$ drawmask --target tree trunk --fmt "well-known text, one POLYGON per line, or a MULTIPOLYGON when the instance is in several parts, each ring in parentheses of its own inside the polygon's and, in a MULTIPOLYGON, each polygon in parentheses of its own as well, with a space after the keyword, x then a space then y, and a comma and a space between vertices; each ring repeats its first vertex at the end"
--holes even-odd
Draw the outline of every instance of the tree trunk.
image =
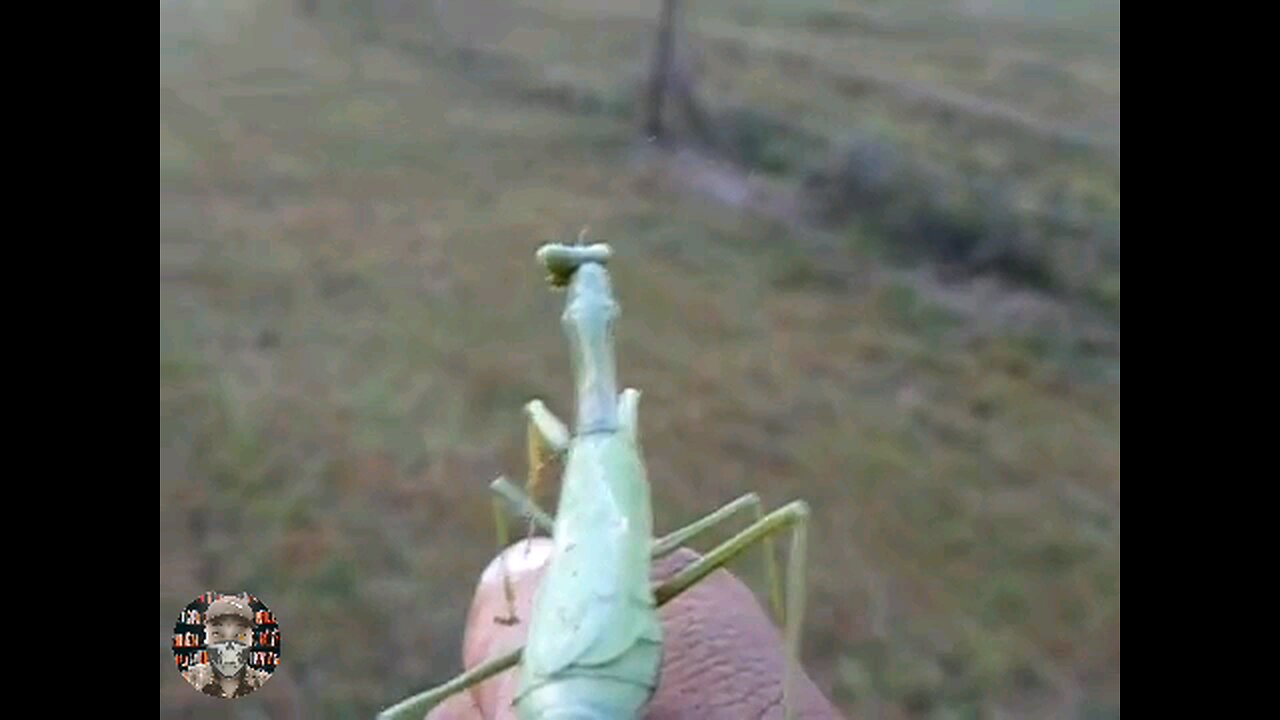
POLYGON ((675 16, 678 11, 677 4, 679 0, 662 0, 662 4, 651 73, 646 111, 645 131, 651 139, 659 139, 663 133, 663 107, 672 66, 672 56, 674 45, 674 36, 675 16))

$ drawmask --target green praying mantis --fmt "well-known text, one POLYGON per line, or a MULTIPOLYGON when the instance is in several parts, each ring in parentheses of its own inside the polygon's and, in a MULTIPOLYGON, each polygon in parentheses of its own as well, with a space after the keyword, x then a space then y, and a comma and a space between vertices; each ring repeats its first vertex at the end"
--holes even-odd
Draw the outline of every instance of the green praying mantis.
POLYGON ((553 537, 553 553, 532 605, 525 647, 472 668, 454 678, 384 710, 378 720, 418 720, 442 701, 519 664, 519 687, 513 704, 520 720, 546 720, 553 717, 614 719, 640 717, 657 687, 662 656, 662 630, 657 609, 760 541, 763 545, 771 605, 775 618, 783 622, 786 660, 782 702, 786 719, 792 717, 803 610, 808 505, 798 500, 765 515, 758 495, 751 493, 660 539, 654 539, 651 497, 639 441, 638 420, 639 390, 617 390, 613 327, 620 313, 606 266, 613 253, 608 243, 583 244, 581 236, 577 244, 545 243, 536 253, 553 288, 568 289, 562 324, 569 341, 576 393, 576 421, 573 433, 538 399, 524 406, 528 422, 530 465, 525 492, 502 477, 492 483, 500 549, 508 543, 504 511, 511 507, 553 537), (749 507, 755 511, 755 522, 656 587, 650 584, 651 561, 674 551, 690 539, 749 507), (531 499, 546 463, 557 456, 564 464, 560 499, 554 519, 531 499), (782 529, 790 529, 785 610, 781 600, 771 536, 782 529))

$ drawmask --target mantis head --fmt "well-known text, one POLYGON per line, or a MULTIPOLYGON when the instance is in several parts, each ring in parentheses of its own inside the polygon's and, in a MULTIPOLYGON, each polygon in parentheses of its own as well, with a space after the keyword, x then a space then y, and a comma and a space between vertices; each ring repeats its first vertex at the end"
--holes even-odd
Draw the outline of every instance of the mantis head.
POLYGON ((561 321, 570 342, 572 359, 578 391, 578 432, 616 429, 618 425, 613 340, 613 325, 620 312, 605 265, 612 253, 607 243, 588 245, 545 244, 538 250, 537 256, 549 273, 549 281, 553 287, 568 287, 568 293, 561 321))
POLYGON ((612 250, 608 244, 600 243, 589 245, 572 245, 557 243, 548 243, 540 247, 536 254, 537 259, 545 266, 548 272, 548 281, 553 287, 563 288, 568 286, 571 278, 579 267, 588 264, 605 265, 612 255, 612 250))

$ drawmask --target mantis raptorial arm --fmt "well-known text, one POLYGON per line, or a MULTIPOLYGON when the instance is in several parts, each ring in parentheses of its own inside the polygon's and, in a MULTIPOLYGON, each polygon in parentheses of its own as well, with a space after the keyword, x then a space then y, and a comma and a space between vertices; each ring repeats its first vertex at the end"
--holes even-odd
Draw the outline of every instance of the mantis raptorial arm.
MULTIPOLYGON (((528 506, 542 515, 531 512, 521 514, 529 516, 527 539, 532 537, 535 527, 540 526, 550 532, 550 518, 540 511, 531 499, 541 484, 542 474, 550 458, 558 457, 567 451, 571 438, 568 428, 538 399, 526 403, 525 412, 527 419, 527 444, 529 459, 529 473, 524 494, 501 478, 491 486, 500 494, 494 501, 495 529, 498 537, 499 551, 506 547, 509 539, 506 517, 502 509, 500 499, 511 499, 506 495, 519 494, 526 498, 528 506)), ((508 603, 508 611, 506 617, 496 617, 494 621, 507 625, 514 624, 519 621, 514 612, 514 595, 504 563, 504 588, 508 603)))
MULTIPOLYGON (((571 435, 565 424, 550 411, 541 400, 534 399, 525 405, 525 411, 528 421, 528 435, 529 473, 526 485, 526 494, 531 498, 536 497, 537 490, 541 484, 542 473, 550 459, 561 456, 568 450, 571 440, 571 435)), ((531 535, 533 527, 532 521, 529 529, 531 535)))
MULTIPOLYGON (((661 608, 713 572, 727 564, 755 543, 766 540, 776 532, 789 528, 792 534, 788 555, 784 638, 787 659, 784 681, 784 705, 786 717, 790 718, 799 658, 800 634, 806 597, 804 585, 806 574, 808 505, 802 501, 796 501, 766 515, 727 541, 718 546, 653 589, 656 604, 661 608)), ((484 662, 462 673, 443 684, 406 699, 378 714, 378 720, 418 720, 446 698, 480 683, 513 667, 521 660, 522 648, 484 662)), ((726 507, 743 502, 742 498, 726 507)))
MULTIPOLYGON (((571 441, 571 435, 565 424, 549 410, 541 400, 534 399, 525 405, 525 411, 528 421, 529 476, 526 485, 526 496, 534 499, 541 484, 542 473, 551 458, 559 457, 568 451, 571 441)), ((531 514, 527 537, 532 537, 536 522, 531 514)))
POLYGON ((563 454, 569 447, 571 436, 567 426, 539 400, 535 399, 526 404, 525 411, 529 420, 537 429, 541 438, 556 455, 563 454))

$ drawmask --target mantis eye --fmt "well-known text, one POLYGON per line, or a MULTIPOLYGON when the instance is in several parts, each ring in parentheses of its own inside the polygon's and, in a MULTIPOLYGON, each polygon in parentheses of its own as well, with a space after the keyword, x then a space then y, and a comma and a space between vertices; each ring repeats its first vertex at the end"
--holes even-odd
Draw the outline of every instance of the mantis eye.
POLYGON ((538 259, 546 268, 548 272, 547 280, 552 287, 563 288, 567 286, 573 274, 580 265, 590 262, 605 264, 612 255, 611 247, 603 242, 587 246, 578 246, 553 243, 548 243, 539 248, 536 254, 538 259))

